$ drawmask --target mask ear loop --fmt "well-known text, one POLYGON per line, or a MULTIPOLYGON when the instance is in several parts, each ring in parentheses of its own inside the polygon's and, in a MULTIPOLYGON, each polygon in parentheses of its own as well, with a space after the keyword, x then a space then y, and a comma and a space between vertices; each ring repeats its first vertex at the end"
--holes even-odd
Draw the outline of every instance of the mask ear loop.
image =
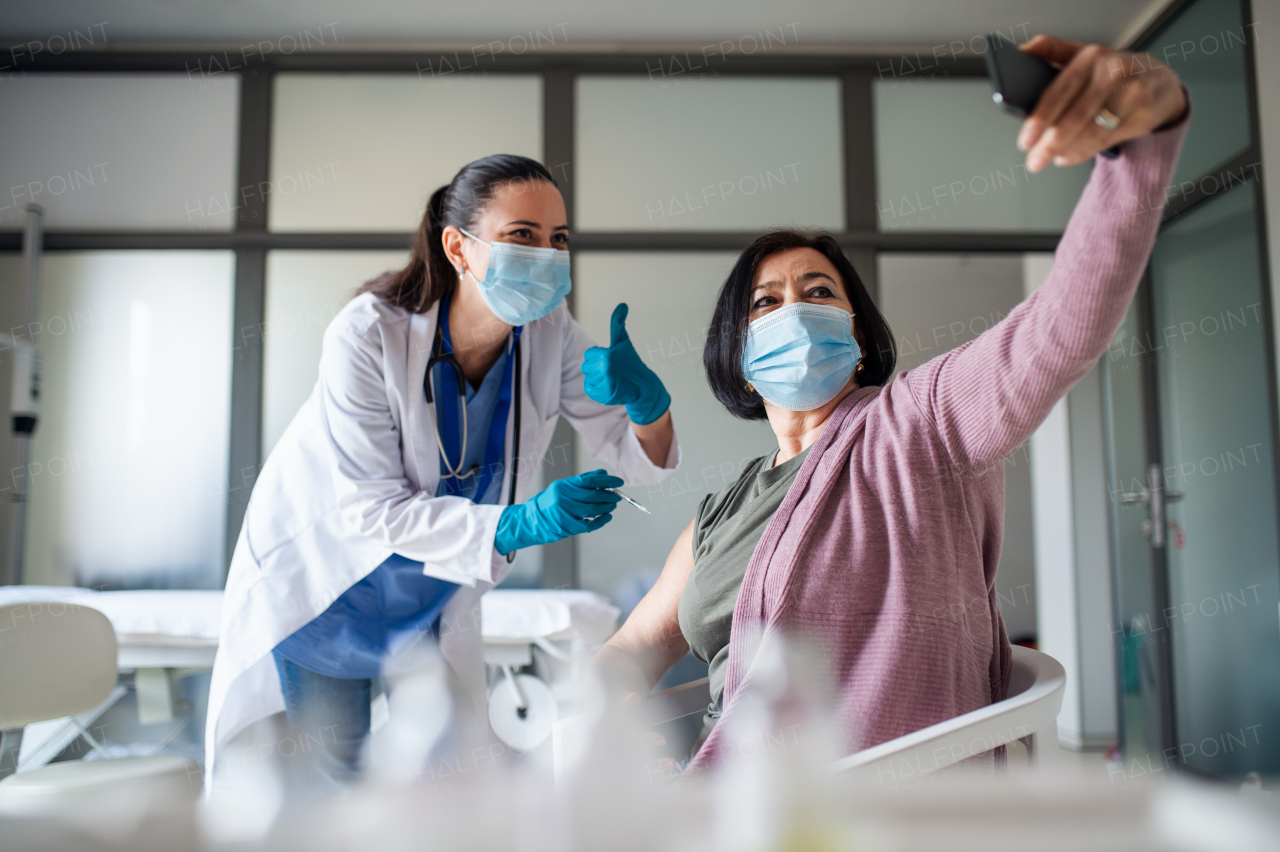
MULTIPOLYGON (((471 274, 466 262, 465 255, 461 255, 462 259, 462 266, 457 272, 460 283, 467 275, 471 274)), ((478 242, 483 242, 459 226, 458 230, 464 235, 478 242)), ((471 275, 474 282, 475 280, 474 275, 471 275)))
MULTIPOLYGON (((865 356, 859 358, 854 373, 856 374, 861 373, 864 369, 864 360, 865 356)), ((856 311, 850 311, 851 323, 851 329, 850 334, 853 335, 852 326, 857 325, 854 321, 857 315, 856 311)), ((856 343, 856 334, 854 338, 856 343)))
MULTIPOLYGON (((460 227, 458 229, 461 233, 477 242, 485 245, 492 250, 492 243, 482 240, 464 229, 460 227)), ((480 284, 480 279, 476 279, 474 275, 466 265, 464 256, 464 268, 460 274, 460 278, 469 274, 476 285, 480 284)))

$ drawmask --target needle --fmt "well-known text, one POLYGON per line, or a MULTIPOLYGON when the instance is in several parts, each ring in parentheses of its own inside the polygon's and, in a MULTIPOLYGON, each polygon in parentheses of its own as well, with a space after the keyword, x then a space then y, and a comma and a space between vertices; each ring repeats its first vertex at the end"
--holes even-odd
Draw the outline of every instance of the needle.
POLYGON ((606 490, 617 495, 634 507, 647 514, 652 515, 652 512, 645 507, 616 488, 606 488, 606 490))

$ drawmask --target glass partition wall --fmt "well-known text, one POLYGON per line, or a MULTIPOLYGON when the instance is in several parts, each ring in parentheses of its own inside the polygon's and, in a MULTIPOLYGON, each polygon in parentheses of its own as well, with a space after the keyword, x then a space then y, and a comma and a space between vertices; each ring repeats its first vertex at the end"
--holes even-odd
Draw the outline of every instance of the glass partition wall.
MULTIPOLYGON (((506 54, 464 73, 455 54, 311 52, 252 61, 237 73, 214 73, 207 54, 133 53, 38 57, 31 73, 0 91, 7 113, 32 117, 0 128, 7 153, 0 172, 16 189, 0 202, 0 251, 17 252, 22 206, 33 199, 49 212, 42 308, 109 309, 120 338, 51 348, 51 406, 43 440, 55 455, 69 430, 89 428, 118 465, 128 464, 131 423, 177 432, 194 443, 154 480, 106 469, 87 474, 131 500, 156 500, 155 492, 199 494, 171 511, 200 521, 129 531, 141 550, 124 553, 121 584, 220 584, 257 471, 312 387, 322 329, 363 281, 402 262, 428 194, 471 159, 501 151, 541 158, 564 190, 572 232, 575 285, 570 306, 589 333, 603 341, 612 306, 627 300, 636 345, 671 389, 685 453, 682 471, 640 498, 656 512, 652 521, 622 509, 606 530, 517 558, 513 581, 522 585, 584 586, 615 596, 624 609, 643 589, 703 494, 717 489, 772 440, 765 425, 732 420, 714 401, 702 377, 700 354, 715 294, 738 250, 773 226, 833 231, 873 293, 921 335, 949 302, 942 298, 918 311, 929 266, 1012 269, 1026 252, 1052 252, 1091 166, 1028 175, 1013 142, 1018 123, 991 105, 981 57, 950 57, 915 64, 902 57, 771 52, 713 56, 698 68, 667 54, 506 54), (195 361, 188 369, 203 407, 153 397, 140 409, 117 375, 96 390, 120 409, 121 423, 94 429, 95 395, 77 392, 73 364, 117 359, 148 381, 178 381, 164 371, 184 318, 198 302, 203 316, 182 342, 195 361), (170 268, 166 297, 135 311, 136 292, 153 281, 128 263, 170 268), (148 107, 104 101, 114 79, 132 86, 148 107), (206 423, 199 431, 167 416, 166 404, 206 423), (183 580, 171 579, 196 550, 205 560, 183 580), (148 324, 153 336, 135 346, 122 330, 148 324), (221 469, 209 501, 208 471, 221 469)), ((1251 13, 1233 0, 1176 3, 1143 44, 1184 44, 1193 32, 1200 55, 1165 57, 1188 82, 1198 113, 1178 177, 1193 182, 1173 203, 1184 210, 1208 196, 1196 178, 1257 151, 1250 93, 1240 90, 1239 61, 1248 54, 1231 33, 1251 13), (1211 29, 1230 50, 1198 48, 1211 29)), ((86 581, 95 576, 77 554, 102 550, 94 533, 113 517, 101 498, 71 513, 53 505, 67 490, 34 482, 34 517, 53 532, 27 580, 86 581)), ((1140 670, 1122 666, 1124 685, 1151 674, 1145 721, 1125 728, 1164 742, 1174 701, 1167 657, 1140 670)), ((539 475, 543 482, 594 466, 563 421, 539 475)), ((1116 607, 1125 607, 1129 588, 1167 597, 1168 578, 1148 568, 1143 582, 1118 583, 1116 607)), ((1113 383, 1113 399, 1132 419, 1143 412, 1117 389, 1126 376, 1113 383)), ((12 255, 0 259, 0 280, 18 286, 12 255)), ((1179 576, 1188 594, 1199 594, 1190 560, 1179 576)), ((1025 608, 1008 616, 1031 634, 1035 623, 1025 608)), ((1258 298, 1270 304, 1264 266, 1259 267, 1258 298)), ((1010 472, 1016 490, 1026 468, 1010 472)))
MULTIPOLYGON (((197 87, 183 74, 106 72, 39 73, 11 80, 0 94, 6 120, 0 128, 0 179, 7 188, 0 202, 0 229, 21 228, 27 204, 41 205, 48 234, 36 306, 30 306, 20 256, 7 254, 0 269, 5 335, 34 342, 43 353, 42 411, 25 470, 14 438, 2 441, 7 470, 0 523, 0 576, 36 584, 81 584, 107 588, 148 586, 217 587, 225 571, 226 482, 231 416, 231 347, 235 257, 229 242, 233 229, 239 80, 228 76, 197 87), (25 546, 18 554, 17 509, 25 506, 25 546)), ((1 344, 6 384, 12 350, 1 344)), ((4 236, 9 251, 21 247, 18 233, 4 236)))
MULTIPOLYGON (((1008 207, 1068 209, 1087 169, 1036 188, 1024 180, 987 195, 974 176, 1009 169, 1015 123, 973 94, 985 85, 980 57, 951 58, 927 75, 906 74, 887 58, 785 55, 722 57, 714 73, 682 74, 665 56, 500 56, 484 74, 450 74, 435 55, 311 53, 260 61, 238 73, 210 74, 206 56, 123 54, 42 58, 39 67, 0 94, 9 112, 25 118, 0 130, 9 152, 0 170, 14 187, 0 249, 16 251, 22 205, 33 200, 46 208, 46 275, 40 305, 88 311, 76 298, 132 299, 105 271, 128 250, 163 258, 210 251, 223 259, 225 308, 201 312, 211 332, 177 337, 202 364, 222 364, 217 381, 200 389, 222 409, 183 408, 203 423, 224 422, 219 433, 191 432, 191 458, 162 466, 173 490, 218 494, 200 516, 222 532, 217 548, 182 528, 131 529, 130 538, 162 553, 175 536, 196 544, 209 564, 193 574, 178 551, 148 567, 103 575, 74 553, 104 552, 92 531, 111 517, 101 499, 84 516, 41 506, 69 489, 33 484, 33 521, 56 542, 28 552, 26 581, 215 586, 232 550, 257 471, 313 386, 322 330, 363 281, 400 264, 429 194, 469 160, 502 150, 543 159, 565 191, 575 251, 576 289, 571 304, 588 330, 602 339, 608 314, 619 300, 631 302, 633 327, 676 395, 686 446, 684 472, 710 468, 722 479, 729 461, 721 435, 756 435, 759 424, 733 423, 711 398, 702 379, 699 353, 714 296, 736 251, 770 227, 821 228, 837 235, 874 291, 877 249, 1022 251, 1053 248, 1064 217, 1009 215, 1008 207), (906 227, 877 211, 906 209, 903 198, 938 191, 903 179, 905 171, 949 187, 963 180, 968 195, 945 224, 906 227), (55 299, 52 272, 78 252, 95 252, 96 262, 72 264, 84 280, 55 299), (935 144, 957 130, 983 143, 962 147, 935 144), (938 98, 959 108, 930 123, 938 98), (224 472, 210 485, 209 465, 224 472)), ((607 592, 662 564, 658 556, 611 565, 607 554, 641 532, 622 522, 589 542, 566 542, 521 556, 513 583, 588 586, 607 592)), ((49 372, 51 408, 37 446, 101 415, 95 396, 72 392, 71 373, 49 372)), ((109 347, 76 357, 147 365, 137 376, 159 386, 173 357, 157 339, 117 354, 109 347)), ((589 465, 564 422, 539 476, 546 481, 589 465)), ((91 427, 117 465, 129 458, 127 435, 91 427)), ((175 306, 203 286, 189 271, 168 279, 175 306)), ((686 504, 715 487, 710 480, 667 484, 688 489, 686 504)), ((177 330, 176 320, 153 312, 152 329, 177 330)), ((136 320, 130 301, 113 329, 136 320)), ((133 475, 135 487, 160 485, 133 475)), ((107 485, 125 475, 102 473, 107 485)))

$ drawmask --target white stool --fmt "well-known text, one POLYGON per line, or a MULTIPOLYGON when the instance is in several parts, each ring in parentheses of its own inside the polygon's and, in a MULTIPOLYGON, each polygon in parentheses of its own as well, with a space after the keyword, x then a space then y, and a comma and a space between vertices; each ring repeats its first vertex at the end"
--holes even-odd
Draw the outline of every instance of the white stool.
MULTIPOLYGON (((75 715, 96 707, 110 695, 117 682, 117 642, 110 621, 97 610, 73 604, 54 602, 16 604, 0 607, 0 630, 7 632, 0 651, 0 730, 19 729, 26 724, 75 715)), ((0 779, 0 814, 52 816, 63 814, 108 813, 118 806, 135 813, 140 808, 165 810, 191 806, 198 798, 202 783, 199 765, 187 758, 165 755, 61 762, 0 779)))

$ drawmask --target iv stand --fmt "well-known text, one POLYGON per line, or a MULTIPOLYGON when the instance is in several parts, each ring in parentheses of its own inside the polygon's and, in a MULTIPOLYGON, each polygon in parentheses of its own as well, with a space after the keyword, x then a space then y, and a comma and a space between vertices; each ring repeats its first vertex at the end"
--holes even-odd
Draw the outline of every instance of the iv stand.
MULTIPOLYGON (((35 344, 33 330, 36 326, 38 313, 37 301, 43 238, 43 208, 35 204, 28 204, 25 209, 23 248, 24 274, 27 286, 27 321, 23 336, 28 343, 35 344)), ((14 505, 12 533, 13 548, 11 582, 15 585, 23 583, 27 511, 30 495, 30 461, 32 436, 30 432, 14 432, 20 441, 21 482, 14 481, 15 489, 10 498, 14 505)))

